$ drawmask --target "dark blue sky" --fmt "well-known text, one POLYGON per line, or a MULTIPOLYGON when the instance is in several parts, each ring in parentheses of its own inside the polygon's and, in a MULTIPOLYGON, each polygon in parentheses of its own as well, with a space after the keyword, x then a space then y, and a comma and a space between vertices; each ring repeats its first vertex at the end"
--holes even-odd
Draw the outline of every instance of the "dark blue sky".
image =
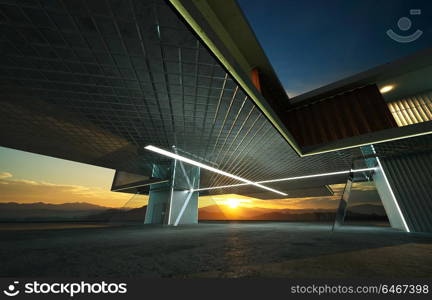
POLYGON ((432 0, 295 0, 238 0, 239 3, 286 90, 290 96, 297 95, 354 74, 432 46, 432 0), (389 38, 385 32, 390 29, 400 35, 410 35, 418 29, 423 31, 423 35, 415 41, 408 43, 399 43, 389 38), (412 22, 411 28, 405 31, 398 29, 398 20, 403 17, 408 17, 412 22), (410 9, 421 9, 421 15, 410 15, 410 9))

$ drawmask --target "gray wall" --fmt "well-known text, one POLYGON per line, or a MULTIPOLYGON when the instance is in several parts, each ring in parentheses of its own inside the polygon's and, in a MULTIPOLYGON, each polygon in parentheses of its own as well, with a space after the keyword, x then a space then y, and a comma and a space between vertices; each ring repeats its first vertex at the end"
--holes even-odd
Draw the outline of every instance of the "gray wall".
MULTIPOLYGON (((145 219, 145 224, 164 224, 171 225, 194 224, 198 224, 198 200, 199 192, 192 192, 189 190, 199 188, 200 170, 198 167, 185 164, 179 161, 173 161, 173 167, 169 169, 165 168, 166 171, 170 171, 170 181, 166 183, 156 184, 151 185, 148 204, 145 219)), ((165 169, 155 165, 154 170, 165 169)))
POLYGON ((383 168, 407 223, 411 232, 432 232, 432 151, 428 152, 413 153, 404 155, 382 158, 380 159, 383 168))
POLYGON ((379 168, 378 168, 373 176, 373 179, 378 193, 380 197, 387 216, 391 225, 391 227, 405 231, 409 231, 408 225, 404 221, 404 217, 401 210, 400 205, 398 206, 399 202, 397 202, 396 197, 393 193, 390 184, 389 186, 388 178, 381 168, 381 164, 378 164, 379 168))
POLYGON ((170 212, 170 221, 169 225, 194 224, 198 224, 198 200, 199 192, 181 191, 173 191, 173 195, 172 200, 170 212))
POLYGON ((151 189, 149 195, 149 199, 146 212, 144 223, 147 224, 165 224, 167 221, 167 213, 170 199, 171 195, 171 191, 168 186, 164 189, 151 189))

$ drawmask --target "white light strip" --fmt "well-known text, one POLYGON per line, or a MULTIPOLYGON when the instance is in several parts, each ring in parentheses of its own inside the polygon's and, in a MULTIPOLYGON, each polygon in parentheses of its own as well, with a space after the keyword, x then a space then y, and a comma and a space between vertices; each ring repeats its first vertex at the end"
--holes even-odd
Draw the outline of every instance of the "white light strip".
POLYGON ((248 180, 232 174, 223 171, 201 163, 187 158, 171 152, 167 151, 151 145, 149 145, 144 148, 146 149, 177 160, 202 168, 234 179, 241 181, 247 184, 253 185, 284 196, 289 195, 287 194, 276 190, 248 180))
POLYGON ((165 183, 163 182, 168 182, 168 180, 163 180, 159 181, 151 182, 139 185, 133 186, 133 185, 126 187, 113 189, 110 191, 117 192, 123 190, 131 189, 141 187, 150 185, 154 184, 165 183))
MULTIPOLYGON (((168 225, 172 224, 171 223, 172 208, 174 191, 174 186, 175 180, 171 180, 170 189, 170 197, 169 204, 168 221, 168 225)), ((177 162, 176 159, 173 163, 172 179, 173 178, 175 178, 177 162)))
POLYGON ((182 217, 187 206, 188 205, 192 195, 193 195, 193 190, 189 190, 188 193, 187 197, 176 219, 174 223, 174 226, 178 226, 179 223, 181 218, 182 217))
POLYGON ((228 188, 242 186, 251 185, 247 183, 243 183, 241 184, 236 184, 220 186, 212 187, 202 188, 192 190, 194 191, 200 191, 216 189, 228 188))
MULTIPOLYGON (((390 193, 394 202, 396 207, 404 226, 406 231, 409 232, 410 232, 410 230, 407 224, 403 214, 398 203, 390 184, 385 173, 378 156, 376 156, 376 157, 378 164, 379 167, 383 175, 383 177, 390 191, 390 193)), ((373 151, 375 155, 376 153, 375 149, 373 145, 371 145, 372 151, 373 151)))
POLYGON ((432 131, 423 131, 425 132, 416 133, 403 136, 400 136, 392 138, 384 139, 380 140, 372 141, 365 143, 357 144, 344 147, 336 148, 325 150, 307 153, 305 154, 301 154, 301 157, 305 157, 310 156, 327 153, 343 150, 355 148, 365 146, 374 146, 371 144, 377 144, 394 141, 406 139, 410 138, 415 137, 432 134, 432 131))
MULTIPOLYGON (((303 179, 319 177, 338 175, 345 174, 352 172, 354 173, 361 172, 376 170, 378 168, 362 168, 364 169, 359 169, 342 171, 327 173, 323 173, 319 174, 309 175, 294 177, 285 178, 270 180, 261 181, 255 182, 259 184, 264 183, 268 183, 286 181, 296 180, 303 179)), ((238 184, 221 186, 204 188, 196 189, 193 191, 200 191, 216 189, 227 188, 241 186, 250 185, 246 183, 243 184, 238 184)))

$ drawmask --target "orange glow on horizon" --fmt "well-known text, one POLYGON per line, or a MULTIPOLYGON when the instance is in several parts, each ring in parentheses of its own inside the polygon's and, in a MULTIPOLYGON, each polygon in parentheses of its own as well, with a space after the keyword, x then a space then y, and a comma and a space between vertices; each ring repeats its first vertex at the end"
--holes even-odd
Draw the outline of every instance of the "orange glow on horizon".
MULTIPOLYGON (((123 207, 136 208, 147 205, 148 199, 148 195, 142 195, 138 196, 126 193, 112 192, 108 189, 99 187, 91 187, 79 185, 61 184, 17 178, 10 172, 0 172, 0 185, 2 193, 0 193, 0 202, 6 202, 29 203, 41 202, 52 204, 72 203, 83 202, 111 208, 119 208, 123 207)), ((201 208, 214 206, 219 207, 223 210, 231 210, 233 213, 242 209, 250 209, 254 208, 267 209, 294 209, 329 208, 334 207, 338 196, 301 198, 292 198, 269 200, 265 200, 234 194, 225 194, 227 195, 207 196, 200 196, 198 206, 201 208)), ((338 190, 337 186, 332 186, 333 190, 338 190)))
MULTIPOLYGON (((139 208, 148 204, 148 195, 137 195, 110 191, 114 170, 49 157, 0 147, 0 197, 0 203, 14 202, 23 204, 42 202, 48 204, 85 203, 102 206, 108 208, 139 208)), ((220 216, 225 219, 254 218, 255 216, 282 210, 294 210, 335 209, 337 205, 345 184, 331 185, 331 189, 335 192, 335 196, 294 198, 274 199, 266 200, 235 194, 204 196, 199 196, 198 207, 201 212, 206 212, 208 216, 220 216)))

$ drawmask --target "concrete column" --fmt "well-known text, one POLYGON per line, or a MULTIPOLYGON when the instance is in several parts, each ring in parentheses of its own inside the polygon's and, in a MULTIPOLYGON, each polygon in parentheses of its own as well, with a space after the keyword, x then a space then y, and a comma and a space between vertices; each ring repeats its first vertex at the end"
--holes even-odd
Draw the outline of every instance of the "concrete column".
POLYGON ((414 232, 432 232, 432 151, 421 151, 406 153, 380 158, 381 170, 385 172, 388 183, 397 202, 407 231, 414 232))
POLYGON ((391 226, 393 228, 399 229, 408 232, 410 231, 406 223, 405 218, 399 204, 399 199, 397 199, 389 182, 385 171, 382 166, 381 162, 379 158, 377 158, 378 165, 378 169, 374 172, 373 178, 377 191, 380 197, 391 226))
POLYGON ((198 200, 199 192, 193 192, 190 190, 199 188, 199 182, 200 170, 198 167, 187 165, 179 161, 173 160, 171 166, 165 166, 155 165, 154 170, 153 177, 158 177, 158 172, 168 172, 170 177, 169 182, 151 185, 149 195, 149 199, 144 224, 164 224, 169 225, 194 224, 198 224, 198 200))
MULTIPOLYGON (((377 156, 366 159, 366 164, 370 167, 375 167, 377 168, 372 177, 386 213, 390 223, 391 227, 405 231, 410 233, 410 230, 407 224, 405 214, 402 210, 400 204, 400 198, 395 195, 394 190, 395 187, 390 184, 388 177, 387 170, 383 166, 380 158, 377 156)), ((376 154, 375 150, 373 146, 366 146, 361 148, 362 152, 366 155, 374 155, 376 154)))
POLYGON ((198 224, 198 197, 199 192, 183 191, 174 190, 173 192, 171 206, 170 214, 170 218, 167 225, 173 225, 175 226, 183 224, 198 224))
POLYGON ((368 167, 378 167, 374 173, 373 179, 392 227, 408 232, 432 232, 432 153, 430 146, 432 142, 431 134, 426 136, 413 138, 405 141, 404 151, 397 151, 398 145, 396 141, 394 145, 396 149, 393 153, 388 151, 389 145, 383 144, 378 144, 374 146, 366 146, 360 148, 366 157, 365 161, 368 167), (380 156, 380 153, 385 154, 380 156))

